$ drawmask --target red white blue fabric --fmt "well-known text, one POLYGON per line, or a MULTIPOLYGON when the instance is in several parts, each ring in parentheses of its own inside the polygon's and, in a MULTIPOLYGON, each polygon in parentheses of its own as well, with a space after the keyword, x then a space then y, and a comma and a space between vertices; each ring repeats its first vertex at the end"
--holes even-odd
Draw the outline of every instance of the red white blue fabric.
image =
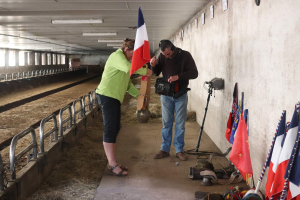
MULTIPOLYGON (((287 200, 291 200, 291 199, 295 198, 295 200, 300 200, 300 143, 299 145, 300 141, 299 139, 300 137, 300 122, 299 120, 298 127, 297 140, 294 145, 294 149, 293 150, 292 155, 288 164, 286 171, 284 179, 289 178, 289 188, 287 196, 287 200), (291 162, 292 160, 292 156, 294 156, 294 158, 293 162, 291 162)), ((299 114, 299 103, 298 103, 296 108, 299 114)))
POLYGON ((145 64, 150 61, 151 57, 150 56, 150 51, 146 26, 141 8, 139 8, 138 19, 138 23, 135 41, 134 50, 131 67, 130 74, 131 75, 132 74, 139 69, 145 64))
POLYGON ((271 190, 279 161, 279 159, 282 148, 284 142, 284 138, 286 133, 286 112, 284 112, 284 113, 281 120, 279 125, 275 142, 273 149, 273 150, 271 153, 270 159, 268 162, 267 166, 269 166, 268 176, 266 186, 266 199, 270 199, 271 197, 271 190))
POLYGON ((289 128, 288 132, 287 132, 281 152, 279 158, 278 162, 278 166, 276 170, 276 173, 274 177, 273 184, 271 190, 270 195, 274 195, 273 199, 277 199, 280 196, 281 192, 284 188, 284 184, 285 180, 284 177, 290 157, 291 157, 294 145, 296 140, 298 128, 298 116, 297 109, 295 109, 289 128))

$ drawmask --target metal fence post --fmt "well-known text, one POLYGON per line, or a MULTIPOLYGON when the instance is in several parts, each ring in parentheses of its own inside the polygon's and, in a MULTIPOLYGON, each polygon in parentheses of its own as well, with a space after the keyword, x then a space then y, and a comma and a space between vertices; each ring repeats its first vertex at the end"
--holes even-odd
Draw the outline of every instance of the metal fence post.
POLYGON ((57 141, 58 139, 58 128, 57 124, 56 115, 52 114, 48 116, 41 120, 40 127, 40 153, 44 153, 44 140, 54 132, 54 141, 57 141), (46 133, 44 135, 44 131, 45 123, 49 121, 51 119, 53 119, 53 128, 46 133))
POLYGON ((10 151, 10 178, 12 179, 16 179, 15 162, 32 149, 33 151, 33 158, 36 159, 37 159, 37 143, 35 131, 32 127, 30 127, 26 129, 14 136, 11 142, 10 151), (29 134, 30 133, 31 133, 32 139, 31 143, 17 155, 15 157, 15 153, 16 147, 18 140, 29 134))
POLYGON ((70 127, 72 126, 72 115, 71 106, 69 105, 66 106, 60 109, 59 116, 59 137, 63 137, 63 125, 69 121, 70 127), (69 115, 64 121, 63 118, 63 112, 66 110, 68 109, 69 113, 69 115))

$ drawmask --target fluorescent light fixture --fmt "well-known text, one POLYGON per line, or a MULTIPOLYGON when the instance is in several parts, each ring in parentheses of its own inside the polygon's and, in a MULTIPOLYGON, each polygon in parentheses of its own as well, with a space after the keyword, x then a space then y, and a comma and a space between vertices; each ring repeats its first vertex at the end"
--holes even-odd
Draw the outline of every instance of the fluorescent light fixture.
POLYGON ((117 35, 117 33, 83 33, 83 36, 113 36, 117 35))
POLYGON ((103 23, 103 20, 101 19, 88 19, 84 20, 52 20, 52 24, 88 24, 99 23, 103 23))
POLYGON ((98 40, 98 42, 117 42, 122 43, 124 41, 122 40, 98 40))
POLYGON ((52 51, 66 51, 66 49, 52 49, 52 51))
POLYGON ((119 49, 121 47, 112 47, 115 49, 119 49))
POLYGON ((118 46, 122 46, 124 44, 107 44, 107 46, 114 47, 118 46))
POLYGON ((41 49, 50 49, 51 51, 52 47, 33 47, 38 50, 41 49))

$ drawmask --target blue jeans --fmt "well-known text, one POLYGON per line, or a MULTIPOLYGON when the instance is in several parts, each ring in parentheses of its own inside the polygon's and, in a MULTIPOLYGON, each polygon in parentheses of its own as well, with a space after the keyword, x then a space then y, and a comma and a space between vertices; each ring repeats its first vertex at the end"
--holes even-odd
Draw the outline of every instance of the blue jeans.
POLYGON ((161 145, 161 150, 166 152, 170 152, 170 148, 172 140, 172 130, 174 118, 174 112, 175 114, 175 127, 174 144, 176 151, 176 153, 181 152, 183 152, 183 148, 185 144, 184 139, 185 130, 185 126, 187 110, 188 97, 187 94, 185 94, 176 99, 173 99, 173 97, 162 95, 161 94, 162 114, 162 121, 163 125, 162 132, 162 139, 163 141, 161 145))

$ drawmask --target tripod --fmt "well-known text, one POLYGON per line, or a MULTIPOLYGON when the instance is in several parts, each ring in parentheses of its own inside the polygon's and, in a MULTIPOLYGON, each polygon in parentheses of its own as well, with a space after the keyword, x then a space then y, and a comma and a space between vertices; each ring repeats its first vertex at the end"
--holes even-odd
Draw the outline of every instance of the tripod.
POLYGON ((207 102, 204 115, 202 123, 200 130, 200 131, 197 144, 195 151, 198 152, 199 146, 200 146, 200 142, 204 126, 204 124, 208 108, 209 100, 210 100, 210 96, 212 96, 212 91, 213 89, 210 82, 207 84, 209 84, 209 88, 207 89, 208 91, 208 95, 207 102))

